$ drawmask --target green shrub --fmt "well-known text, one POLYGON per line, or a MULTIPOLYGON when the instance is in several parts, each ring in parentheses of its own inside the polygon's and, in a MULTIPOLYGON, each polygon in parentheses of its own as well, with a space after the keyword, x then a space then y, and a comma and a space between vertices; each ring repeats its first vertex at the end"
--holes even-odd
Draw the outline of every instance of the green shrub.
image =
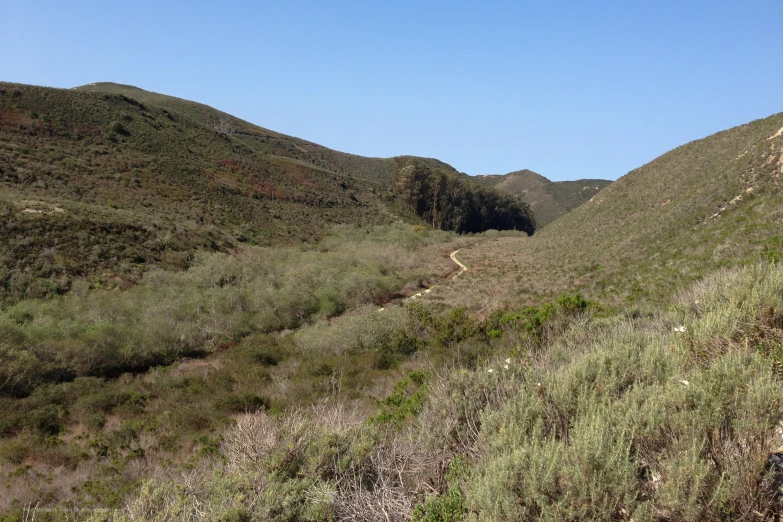
POLYGON ((29 457, 35 454, 37 447, 36 443, 29 438, 20 436, 15 438, 0 440, 0 459, 11 464, 20 465, 29 457))
POLYGON ((380 412, 369 419, 370 424, 389 424, 400 427, 405 421, 417 415, 423 408, 426 398, 426 390, 423 386, 426 381, 426 374, 420 371, 409 372, 407 378, 401 380, 395 384, 393 393, 379 402, 380 412))
POLYGON ((42 437, 46 437, 59 434, 63 426, 62 422, 63 412, 56 406, 51 404, 29 411, 22 420, 22 425, 42 437))
POLYGON ((423 503, 416 506, 413 511, 412 522, 462 522, 467 512, 464 496, 461 489, 459 481, 465 478, 468 471, 468 465, 461 456, 457 455, 449 464, 449 472, 445 478, 448 488, 445 493, 435 496, 428 497, 423 503))
POLYGON ((267 339, 263 344, 251 346, 250 351, 250 356, 253 361, 268 366, 275 366, 285 359, 288 355, 284 349, 273 339, 267 339))
POLYGON ((130 134, 129 132, 123 124, 117 120, 116 122, 112 122, 110 126, 109 125, 109 130, 113 133, 121 135, 126 136, 130 134))
POLYGON ((232 394, 219 398, 216 402, 215 409, 233 413, 252 412, 269 409, 270 403, 269 399, 252 393, 242 393, 238 394, 232 394))

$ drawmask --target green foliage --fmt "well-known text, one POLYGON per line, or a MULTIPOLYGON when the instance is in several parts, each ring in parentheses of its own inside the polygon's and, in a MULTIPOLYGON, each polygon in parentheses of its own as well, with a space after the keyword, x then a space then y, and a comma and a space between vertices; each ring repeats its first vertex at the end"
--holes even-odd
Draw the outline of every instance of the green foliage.
POLYGON ((494 339, 498 339, 504 336, 517 343, 517 352, 524 351, 536 350, 546 343, 549 337, 556 335, 563 326, 567 324, 575 317, 591 309, 597 309, 597 304, 586 300, 579 294, 563 294, 555 300, 536 306, 525 307, 521 310, 511 311, 500 309, 494 311, 487 319, 484 326, 487 336, 494 339))
POLYGON ((116 134, 123 135, 121 136, 126 136, 130 134, 129 132, 121 122, 113 122, 109 127, 110 131, 116 134))
POLYGON ((464 496, 459 484, 459 480, 464 479, 468 469, 466 462, 458 455, 449 464, 449 472, 446 478, 448 489, 444 494, 427 498, 424 503, 417 505, 413 511, 412 522, 462 522, 467 512, 464 496))
POLYGON ((778 263, 783 261, 783 237, 775 235, 766 239, 762 243, 762 255, 770 262, 778 263))
POLYGON ((432 335, 432 340, 436 346, 447 347, 465 340, 477 334, 479 330, 477 321, 472 317, 467 314, 466 308, 461 307, 449 310, 446 314, 437 320, 431 321, 431 327, 434 331, 432 335))
POLYGON ((250 355, 252 360, 260 364, 271 366, 276 366, 289 355, 274 338, 264 337, 258 345, 254 342, 250 350, 250 355))
MULTIPOLYGON (((185 273, 156 270, 146 273, 139 286, 120 292, 105 289, 85 290, 47 301, 23 301, 0 313, 0 393, 13 396, 27 395, 43 382, 57 382, 81 376, 115 377, 123 373, 143 371, 152 366, 169 364, 185 356, 203 356, 252 334, 298 328, 319 317, 326 317, 391 296, 411 275, 413 259, 397 264, 396 259, 406 257, 409 248, 451 237, 425 238, 403 226, 363 230, 355 228, 364 240, 352 243, 340 238, 345 229, 314 250, 249 248, 239 255, 199 254, 185 273), (377 237, 400 236, 401 244, 379 247, 377 237)), ((393 334, 400 315, 392 311, 382 315, 346 318, 341 342, 331 338, 335 328, 327 336, 315 335, 312 342, 337 344, 348 349, 353 342, 388 351, 391 365, 418 350, 415 337, 401 332, 393 334), (366 323, 377 322, 377 335, 366 323)), ((273 342, 254 347, 253 360, 272 367, 285 358, 273 342)), ((310 349, 302 335, 300 346, 310 349)))
POLYGON ((386 369, 394 367, 404 359, 411 356, 424 348, 426 344, 423 339, 410 334, 403 328, 399 328, 392 333, 390 341, 381 345, 379 349, 380 355, 378 367, 382 369, 386 369))
POLYGON ((409 210, 437 229, 461 232, 480 232, 491 229, 500 230, 520 230, 531 236, 535 230, 535 220, 529 206, 513 197, 472 183, 467 179, 447 169, 433 167, 417 160, 401 160, 395 180, 395 190, 409 210))
POLYGON ((425 373, 421 371, 409 372, 407 378, 401 380, 395 384, 393 393, 379 402, 380 412, 369 419, 369 423, 381 425, 388 424, 398 427, 418 414, 421 410, 426 399, 426 390, 424 386, 427 378, 425 373))
POLYGON ((215 405, 216 409, 234 413, 252 412, 269 409, 270 405, 269 399, 252 393, 241 393, 237 394, 232 394, 224 396, 217 400, 215 405))
MULTIPOLYGON (((114 506, 130 495, 122 514, 132 520, 158 520, 171 513, 187 518, 196 506, 213 519, 328 520, 397 509, 400 516, 421 521, 486 520, 600 520, 628 518, 653 521, 661 512, 671 519, 721 521, 749 511, 769 512, 776 501, 766 488, 777 478, 764 475, 764 466, 783 411, 783 391, 775 369, 776 341, 782 337, 783 271, 775 264, 716 274, 686 292, 669 309, 656 314, 600 313, 578 296, 564 297, 501 326, 502 313, 468 328, 464 311, 417 303, 391 312, 388 322, 373 322, 385 314, 369 308, 357 324, 379 329, 373 337, 403 348, 416 339, 416 350, 400 358, 406 373, 366 418, 355 408, 359 390, 378 390, 378 381, 395 376, 394 369, 378 370, 379 344, 356 344, 349 350, 301 350, 294 337, 251 336, 217 353, 213 364, 188 364, 115 379, 84 378, 38 388, 28 398, 3 398, 4 419, 16 418, 9 434, 0 439, 0 456, 21 470, 33 455, 56 463, 92 458, 106 470, 77 486, 83 502, 92 497, 114 506), (510 327, 530 324, 553 309, 542 324, 558 323, 539 350, 522 360, 507 356, 519 348, 510 327), (57 419, 61 430, 77 418, 87 428, 83 457, 73 457, 49 421, 57 419), (166 472, 134 489, 139 477, 125 474, 139 463, 178 454, 185 464, 165 464, 166 472), (459 351, 471 343, 484 346, 483 360, 460 364, 459 351), (245 407, 269 397, 270 413, 245 407), (418 361, 431 371, 409 371, 418 361), (93 422, 89 420, 96 411, 107 412, 93 422), (467 339, 453 333, 470 330, 467 339), (488 335, 500 327, 502 336, 488 335)), ((17 309, 13 320, 30 324, 30 315, 17 309)), ((7 480, 28 480, 26 471, 7 480)))
MULTIPOLYGON (((682 520, 723 520, 727 513, 740 513, 752 508, 763 512, 767 497, 757 481, 768 451, 763 441, 772 434, 783 410, 771 366, 748 350, 748 337, 756 334, 747 324, 764 325, 764 310, 781 299, 772 288, 783 288, 780 270, 766 266, 717 276, 682 297, 688 308, 676 308, 672 318, 653 318, 648 324, 631 326, 618 318, 597 326, 594 332, 567 332, 554 341, 537 365, 515 386, 519 390, 499 408, 485 408, 481 425, 483 455, 463 491, 481 520, 607 520, 621 512, 645 521, 655 512, 682 520), (693 344, 712 348, 693 352, 693 344), (671 334, 671 322, 679 329, 671 334)), ((571 328, 585 328, 579 322, 571 328)))

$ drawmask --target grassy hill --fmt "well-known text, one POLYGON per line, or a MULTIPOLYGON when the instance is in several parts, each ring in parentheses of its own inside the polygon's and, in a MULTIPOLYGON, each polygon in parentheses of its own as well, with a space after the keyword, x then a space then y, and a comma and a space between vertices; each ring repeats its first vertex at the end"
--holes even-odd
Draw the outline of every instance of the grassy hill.
MULTIPOLYGON (((371 158, 335 151, 311 142, 263 128, 203 104, 144 90, 136 87, 108 82, 100 82, 77 87, 73 90, 81 92, 110 93, 121 95, 182 115, 197 123, 226 133, 241 141, 249 148, 254 151, 293 159, 337 173, 358 177, 386 185, 393 181, 397 159, 413 158, 405 156, 394 158, 371 158)), ((438 160, 429 158, 415 158, 434 168, 443 168, 456 172, 452 167, 438 160)))
POLYGON ((669 295, 676 289, 718 268, 762 260, 780 261, 783 256, 781 177, 783 173, 783 114, 776 114, 678 147, 612 183, 587 202, 546 227, 529 240, 501 238, 489 244, 462 252, 463 261, 474 268, 444 299, 467 299, 474 306, 491 308, 502 302, 536 302, 565 291, 578 291, 591 297, 614 302, 657 300, 669 295), (486 292, 487 285, 496 288, 498 292, 486 292))
MULTIPOLYGON (((141 273, 151 267, 182 269, 189 265, 196 250, 226 251, 244 245, 287 245, 318 239, 334 224, 380 225, 402 220, 417 223, 420 219, 396 198, 394 181, 398 172, 411 162, 456 176, 452 167, 433 159, 405 157, 378 159, 346 154, 259 127, 204 105, 119 84, 99 83, 68 90, 2 83, 0 87, 0 213, 5 225, 0 231, 0 300, 47 296, 68 291, 75 279, 91 278, 95 284, 125 287, 138 281, 141 273)), ((526 215, 527 208, 515 207, 526 215)))
POLYGON ((502 175, 481 175, 473 177, 474 181, 482 185, 492 187, 500 191, 520 196, 521 200, 530 205, 535 214, 537 224, 539 228, 548 224, 587 201, 604 188, 609 185, 612 181, 596 179, 583 179, 572 181, 553 182, 541 175, 526 169, 502 175))

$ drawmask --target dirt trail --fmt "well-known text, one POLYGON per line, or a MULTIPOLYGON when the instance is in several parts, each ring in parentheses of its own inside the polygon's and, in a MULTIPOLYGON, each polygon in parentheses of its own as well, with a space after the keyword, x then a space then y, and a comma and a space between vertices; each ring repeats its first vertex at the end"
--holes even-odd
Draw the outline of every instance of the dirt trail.
POLYGON ((460 267, 460 271, 456 274, 455 274, 453 278, 455 278, 463 273, 467 270, 467 267, 461 262, 456 258, 456 254, 461 250, 458 249, 450 254, 450 258, 460 267))
MULTIPOLYGON (((458 249, 451 253, 450 257, 454 263, 458 265, 460 269, 451 279, 455 279, 466 271, 467 267, 456 258, 456 254, 461 250, 458 249)), ((433 285, 433 286, 422 291, 405 299, 410 300, 423 296, 422 295, 430 293, 437 285, 433 285)))

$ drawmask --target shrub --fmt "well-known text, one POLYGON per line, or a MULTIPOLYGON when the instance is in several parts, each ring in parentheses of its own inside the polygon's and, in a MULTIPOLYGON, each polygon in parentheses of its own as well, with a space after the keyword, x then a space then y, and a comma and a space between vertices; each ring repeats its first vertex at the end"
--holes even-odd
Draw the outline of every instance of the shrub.
POLYGON ((369 419, 370 424, 389 424, 400 427, 405 421, 417 415, 422 410, 426 397, 426 391, 423 387, 427 376, 422 372, 417 371, 409 373, 407 378, 399 381, 395 384, 393 393, 379 402, 381 411, 369 419))
POLYGON ((465 478, 468 471, 468 465, 461 456, 457 455, 449 464, 449 472, 446 477, 448 488, 445 493, 435 496, 428 497, 423 503, 416 506, 413 511, 412 522, 462 522, 467 512, 464 496, 461 489, 459 481, 465 478))
POLYGON ((130 134, 122 122, 117 121, 110 123, 109 130, 113 133, 121 135, 126 136, 130 134))
POLYGON ((254 412, 268 409, 270 405, 269 399, 252 393, 243 393, 239 394, 230 394, 217 400, 215 405, 216 409, 233 413, 241 413, 254 412))

